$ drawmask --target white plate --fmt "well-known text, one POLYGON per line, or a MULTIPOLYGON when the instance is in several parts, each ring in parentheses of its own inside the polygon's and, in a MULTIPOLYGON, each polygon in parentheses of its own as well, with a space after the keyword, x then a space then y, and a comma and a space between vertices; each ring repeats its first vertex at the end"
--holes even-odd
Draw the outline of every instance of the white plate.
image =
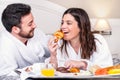
POLYGON ((88 76, 92 76, 92 75, 89 71, 85 71, 81 70, 80 73, 63 73, 56 71, 55 75, 61 77, 81 77, 81 76, 83 77, 86 76, 84 77, 88 76))

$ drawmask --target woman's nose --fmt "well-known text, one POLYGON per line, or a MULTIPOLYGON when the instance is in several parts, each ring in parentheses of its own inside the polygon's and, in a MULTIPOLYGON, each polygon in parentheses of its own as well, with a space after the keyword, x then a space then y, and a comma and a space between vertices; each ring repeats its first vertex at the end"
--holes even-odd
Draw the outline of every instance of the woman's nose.
POLYGON ((62 28, 66 28, 68 26, 66 24, 62 24, 61 27, 62 28))

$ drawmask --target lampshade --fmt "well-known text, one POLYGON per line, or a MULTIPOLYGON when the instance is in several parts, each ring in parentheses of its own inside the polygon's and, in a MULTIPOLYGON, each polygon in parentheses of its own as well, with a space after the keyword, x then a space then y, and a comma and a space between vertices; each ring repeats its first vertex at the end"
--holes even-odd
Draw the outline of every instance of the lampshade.
POLYGON ((97 19, 94 29, 96 31, 111 31, 111 29, 110 25, 107 20, 103 19, 99 19, 98 21, 97 19))

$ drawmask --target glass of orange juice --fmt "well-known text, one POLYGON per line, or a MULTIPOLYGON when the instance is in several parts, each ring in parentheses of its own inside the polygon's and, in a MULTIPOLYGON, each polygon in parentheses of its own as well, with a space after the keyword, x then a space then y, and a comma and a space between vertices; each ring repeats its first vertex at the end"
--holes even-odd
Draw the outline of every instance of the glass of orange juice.
POLYGON ((53 77, 55 73, 55 69, 53 68, 51 64, 47 64, 47 67, 41 69, 41 74, 44 76, 49 77, 53 77))

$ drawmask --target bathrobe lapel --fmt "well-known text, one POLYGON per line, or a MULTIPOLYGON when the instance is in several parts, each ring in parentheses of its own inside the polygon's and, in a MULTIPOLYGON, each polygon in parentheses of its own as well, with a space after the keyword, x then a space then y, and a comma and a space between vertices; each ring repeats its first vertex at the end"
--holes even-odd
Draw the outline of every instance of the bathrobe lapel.
POLYGON ((16 43, 16 46, 18 50, 19 54, 17 55, 21 55, 22 59, 23 57, 25 61, 26 59, 27 62, 31 64, 37 61, 39 61, 39 59, 37 55, 32 53, 34 52, 28 48, 28 47, 19 40, 17 39, 13 36, 7 32, 6 31, 7 36, 11 39, 16 43))

